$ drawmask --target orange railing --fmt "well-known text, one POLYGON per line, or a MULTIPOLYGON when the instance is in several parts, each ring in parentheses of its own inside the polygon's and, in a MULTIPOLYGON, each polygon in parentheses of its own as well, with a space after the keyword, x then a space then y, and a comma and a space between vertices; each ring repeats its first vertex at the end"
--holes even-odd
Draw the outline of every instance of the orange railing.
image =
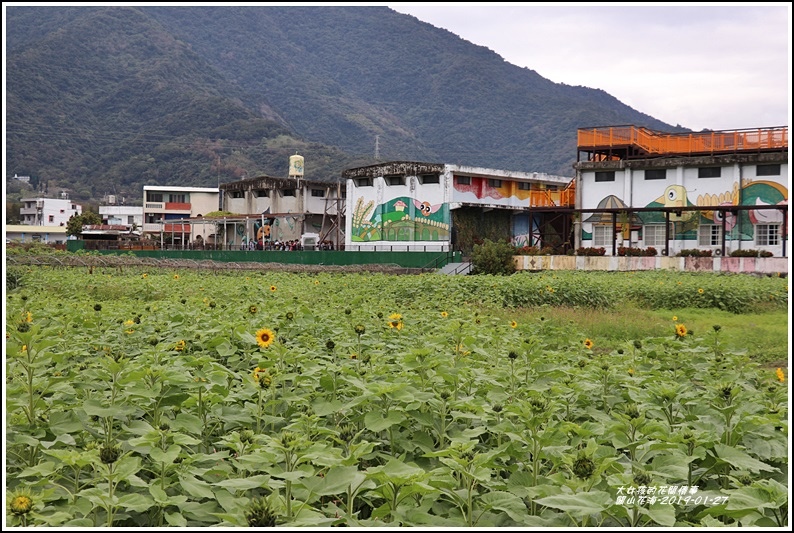
POLYGON ((564 190, 532 190, 529 194, 529 203, 530 207, 569 207, 575 205, 575 180, 571 180, 564 190))
POLYGON ((788 145, 788 127, 763 128, 742 130, 714 131, 691 133, 663 133, 636 126, 619 126, 615 127, 578 129, 578 150, 601 149, 635 146, 650 154, 660 155, 665 154, 699 154, 721 152, 756 151, 761 150, 786 149, 788 145))

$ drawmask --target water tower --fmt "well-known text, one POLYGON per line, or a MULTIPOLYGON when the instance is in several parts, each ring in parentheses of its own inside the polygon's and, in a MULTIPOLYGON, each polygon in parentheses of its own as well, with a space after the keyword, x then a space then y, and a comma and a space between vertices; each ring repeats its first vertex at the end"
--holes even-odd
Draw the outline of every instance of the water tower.
POLYGON ((304 174, 304 157, 297 154, 290 156, 289 161, 289 178, 297 180, 298 186, 300 186, 300 182, 303 178, 304 174))

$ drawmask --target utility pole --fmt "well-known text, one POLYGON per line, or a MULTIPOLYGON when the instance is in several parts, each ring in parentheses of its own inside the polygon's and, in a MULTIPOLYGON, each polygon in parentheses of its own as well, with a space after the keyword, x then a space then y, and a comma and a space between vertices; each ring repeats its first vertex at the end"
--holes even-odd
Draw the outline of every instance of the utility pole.
POLYGON ((379 152, 379 135, 376 135, 375 138, 375 160, 379 160, 380 159, 379 152))

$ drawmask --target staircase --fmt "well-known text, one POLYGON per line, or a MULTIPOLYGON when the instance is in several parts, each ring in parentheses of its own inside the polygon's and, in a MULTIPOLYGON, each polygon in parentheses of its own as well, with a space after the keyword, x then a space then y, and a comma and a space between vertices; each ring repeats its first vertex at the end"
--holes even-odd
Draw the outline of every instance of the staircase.
POLYGON ((455 275, 466 275, 470 273, 472 269, 472 265, 471 262, 456 262, 454 263, 448 263, 442 268, 437 271, 438 274, 455 275))

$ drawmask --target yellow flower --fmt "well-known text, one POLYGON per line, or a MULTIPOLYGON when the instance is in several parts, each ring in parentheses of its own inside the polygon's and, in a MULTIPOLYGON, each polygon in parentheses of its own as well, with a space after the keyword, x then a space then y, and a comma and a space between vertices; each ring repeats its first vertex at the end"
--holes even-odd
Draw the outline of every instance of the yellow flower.
POLYGON ((147 275, 149 274, 145 273, 143 275, 142 273, 142 278, 145 279, 149 276, 147 275))
POLYGON ((699 287, 698 292, 699 294, 703 294, 704 293, 704 289, 700 288, 699 287))
POLYGON ((630 376, 634 376, 635 372, 636 371, 632 368, 629 368, 628 372, 630 376))
POLYGON ((357 354, 355 353, 351 353, 350 356, 351 359, 356 360, 357 358, 357 354))
POLYGON ((177 280, 179 279, 179 275, 177 274, 176 273, 173 277, 173 279, 177 280))
POLYGON ((274 341, 275 337, 274 332, 266 328, 262 328, 256 332, 256 339, 259 346, 263 348, 267 348, 274 341))
POLYGON ((777 378, 781 383, 785 381, 785 375, 782 369, 778 367, 776 370, 776 374, 777 378))
POLYGON ((592 349, 593 345, 594 345, 593 341, 588 338, 583 342, 585 348, 588 349, 592 349))
POLYGON ((25 313, 24 321, 29 323, 32 322, 32 313, 29 311, 25 313))
POLYGON ((21 349, 22 352, 27 352, 27 345, 23 345, 21 349))
POLYGON ((33 507, 33 500, 29 495, 25 494, 20 494, 13 497, 10 502, 10 509, 13 514, 18 516, 27 514, 31 512, 33 507))
POLYGON ((130 326, 134 324, 134 321, 129 319, 124 322, 125 327, 126 326, 130 326))
POLYGON ((686 336, 688 331, 685 325, 683 324, 677 324, 675 329, 676 331, 675 332, 677 337, 682 338, 686 336))
POLYGON ((517 322, 513 320, 513 321, 510 322, 510 327, 512 328, 516 328, 517 326, 517 322))
POLYGON ((183 351, 186 345, 186 342, 183 340, 179 340, 176 344, 174 348, 174 350, 179 351, 183 351))
POLYGON ((442 311, 441 313, 441 317, 444 318, 448 317, 448 313, 446 311, 442 311))
POLYGON ((257 307, 254 305, 250 305, 248 311, 249 309, 249 313, 254 314, 258 313, 257 312, 257 307))
POLYGON ((269 371, 265 368, 259 367, 257 366, 253 373, 253 378, 254 382, 262 388, 267 388, 271 385, 272 381, 269 371))
POLYGON ((676 322, 678 321, 678 317, 674 315, 672 318, 673 321, 676 322))
POLYGON ((397 313, 394 313, 389 316, 389 320, 395 321, 397 320, 401 320, 402 318, 401 314, 397 313))
POLYGON ((272 285, 270 287, 270 291, 273 292, 275 292, 277 290, 276 286, 272 285))
POLYGON ((319 285, 321 283, 317 280, 315 280, 314 283, 315 285, 319 285))
POLYGON ((389 317, 389 321, 388 323, 390 328, 395 328, 399 331, 403 328, 402 315, 398 313, 392 313, 389 317))

